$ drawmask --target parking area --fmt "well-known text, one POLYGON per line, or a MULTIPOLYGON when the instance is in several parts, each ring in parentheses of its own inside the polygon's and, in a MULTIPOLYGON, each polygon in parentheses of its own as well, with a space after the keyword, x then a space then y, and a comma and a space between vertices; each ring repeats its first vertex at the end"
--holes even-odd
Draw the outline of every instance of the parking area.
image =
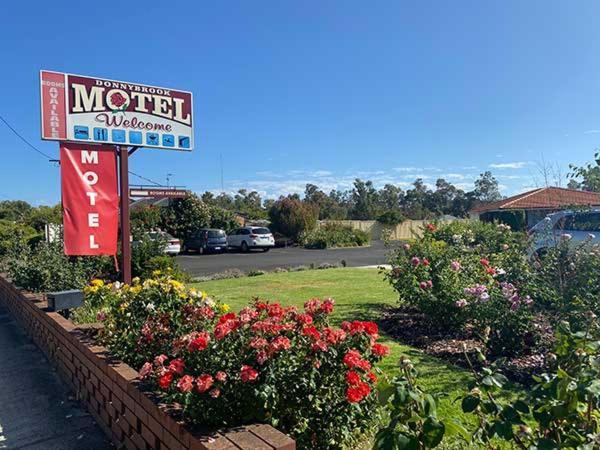
POLYGON ((339 264, 344 260, 348 267, 355 267, 379 265, 387 262, 387 255, 390 250, 382 241, 373 241, 371 246, 358 248, 348 248, 317 250, 311 250, 299 247, 275 248, 265 253, 258 251, 251 251, 247 253, 233 252, 218 254, 210 254, 200 255, 195 253, 179 255, 176 259, 180 266, 193 276, 205 276, 231 269, 237 269, 247 272, 251 270, 272 270, 279 267, 293 267, 313 264, 317 266, 324 263, 339 264))

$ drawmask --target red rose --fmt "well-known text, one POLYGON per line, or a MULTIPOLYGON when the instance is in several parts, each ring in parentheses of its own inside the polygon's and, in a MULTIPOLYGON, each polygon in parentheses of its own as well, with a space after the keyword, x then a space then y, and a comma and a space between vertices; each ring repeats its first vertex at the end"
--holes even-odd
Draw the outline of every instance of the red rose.
POLYGON ((170 372, 168 372, 159 378, 159 386, 164 390, 168 389, 171 384, 173 379, 173 374, 170 372))
POLYGON ((183 374, 184 368, 184 363, 182 359, 178 358, 171 361, 169 365, 168 370, 173 373, 175 373, 179 375, 183 374))
POLYGON ((306 313, 302 314, 298 314, 296 317, 297 322, 298 322, 302 324, 309 325, 313 323, 313 319, 312 316, 306 313))
POLYGON ((377 377, 373 372, 369 372, 367 375, 370 381, 375 384, 377 381, 377 377))
POLYGON ((270 346, 271 350, 275 352, 283 350, 287 350, 291 347, 291 343, 290 339, 284 336, 278 336, 271 342, 270 346))
POLYGON ((216 379, 221 382, 225 382, 227 379, 227 373, 223 371, 218 371, 215 376, 216 379))
POLYGON ((488 259, 484 258, 482 258, 481 260, 480 258, 480 262, 484 267, 488 267, 490 264, 488 259))
POLYGON ((366 333, 372 336, 378 336, 378 326, 376 323, 372 322, 363 322, 363 326, 366 333))
POLYGON ((221 392, 219 388, 213 388, 209 393, 209 394, 211 397, 216 399, 217 398, 220 396, 220 392, 221 392))
POLYGON ((186 392, 191 392, 193 388, 193 377, 189 375, 184 375, 179 381, 178 380, 177 387, 181 392, 188 393, 186 392))
POLYGON ((214 381, 212 376, 208 374, 203 374, 196 379, 196 388, 199 393, 203 393, 209 390, 213 384, 214 381))
POLYGON ((321 301, 317 298, 313 298, 306 302, 305 301, 304 308, 307 314, 314 314, 318 312, 321 306, 321 301))
POLYGON ((362 360, 362 356, 361 355, 357 350, 353 349, 347 352, 343 359, 344 364, 348 367, 351 368, 358 367, 358 366, 362 360))
POLYGON ((328 347, 327 343, 325 341, 318 339, 312 346, 312 351, 315 352, 319 352, 319 351, 323 352, 327 351, 328 347))
POLYGON ((421 261, 424 266, 429 266, 430 264, 429 260, 427 258, 423 258, 422 261, 421 261))
POLYGON ((322 313, 328 314, 332 313, 334 309, 334 300, 330 298, 326 298, 323 302, 320 309, 322 313))
POLYGON ((118 108, 122 107, 126 102, 126 98, 123 96, 118 92, 114 93, 110 96, 111 103, 118 108))
POLYGON ((210 335, 206 332, 200 332, 196 338, 191 341, 188 345, 188 349, 190 352, 199 351, 206 349, 210 340, 210 335))
POLYGON ((371 391, 370 387, 367 383, 363 382, 359 382, 356 386, 349 386, 346 392, 346 396, 347 400, 351 403, 356 403, 362 401, 371 391))
POLYGON ((269 317, 275 317, 279 318, 283 316, 284 314, 284 310, 281 306, 280 304, 276 303, 272 304, 267 305, 267 313, 269 317))
POLYGON ((361 380, 360 375, 355 371, 351 370, 347 372, 346 377, 346 382, 350 385, 354 386, 361 382, 361 380))
POLYGON ((390 348, 387 346, 382 344, 376 343, 372 346, 371 350, 374 355, 382 357, 390 354, 390 348))
POLYGON ((258 376, 258 372, 253 368, 252 367, 247 365, 243 365, 240 372, 240 377, 243 383, 244 382, 251 382, 256 380, 258 376))
POLYGON ((434 223, 428 223, 426 226, 427 230, 431 232, 435 232, 437 228, 434 223))
POLYGON ((302 331, 303 336, 308 336, 314 338, 312 339, 316 340, 320 339, 321 335, 320 333, 315 326, 309 325, 310 326, 305 326, 302 331))
POLYGON ((264 338, 258 336, 253 338, 252 339, 249 344, 250 347, 256 349, 260 349, 268 345, 268 341, 264 338))

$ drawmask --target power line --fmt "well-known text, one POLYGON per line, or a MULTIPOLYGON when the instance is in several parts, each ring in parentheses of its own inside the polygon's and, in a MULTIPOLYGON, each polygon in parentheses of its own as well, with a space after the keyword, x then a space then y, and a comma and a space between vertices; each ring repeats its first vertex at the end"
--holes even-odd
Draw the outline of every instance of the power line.
POLYGON ((0 115, 0 120, 17 136, 26 144, 33 150, 38 153, 50 160, 54 159, 54 158, 45 153, 38 149, 20 134, 0 115))
MULTIPOLYGON (((26 139, 18 132, 0 115, 0 120, 17 136, 34 151, 46 157, 49 161, 53 162, 57 161, 56 159, 43 152, 37 148, 26 139)), ((161 187, 161 183, 155 181, 140 175, 129 170, 129 174, 133 175, 139 178, 161 187)))
POLYGON ((162 184, 157 182, 153 180, 135 173, 131 171, 129 171, 129 174, 133 175, 139 178, 149 182, 153 184, 158 186, 162 186, 162 184))

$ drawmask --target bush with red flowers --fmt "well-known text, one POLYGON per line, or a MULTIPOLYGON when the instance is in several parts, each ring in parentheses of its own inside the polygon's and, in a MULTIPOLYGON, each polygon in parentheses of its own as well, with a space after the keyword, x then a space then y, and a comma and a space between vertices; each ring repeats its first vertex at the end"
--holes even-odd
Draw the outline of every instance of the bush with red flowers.
POLYGON ((338 328, 329 325, 328 318, 334 307, 333 299, 312 299, 306 302, 303 310, 258 300, 238 313, 230 312, 201 293, 191 292, 169 280, 157 280, 131 292, 132 287, 122 287, 106 314, 105 342, 126 362, 138 368, 143 382, 161 394, 165 402, 181 404, 185 420, 194 425, 221 427, 259 421, 269 423, 294 437, 300 448, 339 448, 348 444, 351 439, 372 426, 377 406, 375 388, 377 380, 374 365, 390 352, 387 347, 377 342, 379 333, 376 323, 359 321, 345 322, 338 328), (152 306, 148 307, 148 301, 137 297, 143 291, 164 293, 152 297, 152 306))

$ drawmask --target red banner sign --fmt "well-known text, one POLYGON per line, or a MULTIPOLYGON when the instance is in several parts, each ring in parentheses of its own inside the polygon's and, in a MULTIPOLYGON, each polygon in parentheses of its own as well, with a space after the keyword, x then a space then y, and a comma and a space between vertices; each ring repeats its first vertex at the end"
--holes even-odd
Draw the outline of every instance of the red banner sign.
POLYGON ((117 176, 116 155, 113 147, 68 143, 61 143, 60 158, 65 255, 115 255, 117 251, 119 200, 117 188, 117 176))

